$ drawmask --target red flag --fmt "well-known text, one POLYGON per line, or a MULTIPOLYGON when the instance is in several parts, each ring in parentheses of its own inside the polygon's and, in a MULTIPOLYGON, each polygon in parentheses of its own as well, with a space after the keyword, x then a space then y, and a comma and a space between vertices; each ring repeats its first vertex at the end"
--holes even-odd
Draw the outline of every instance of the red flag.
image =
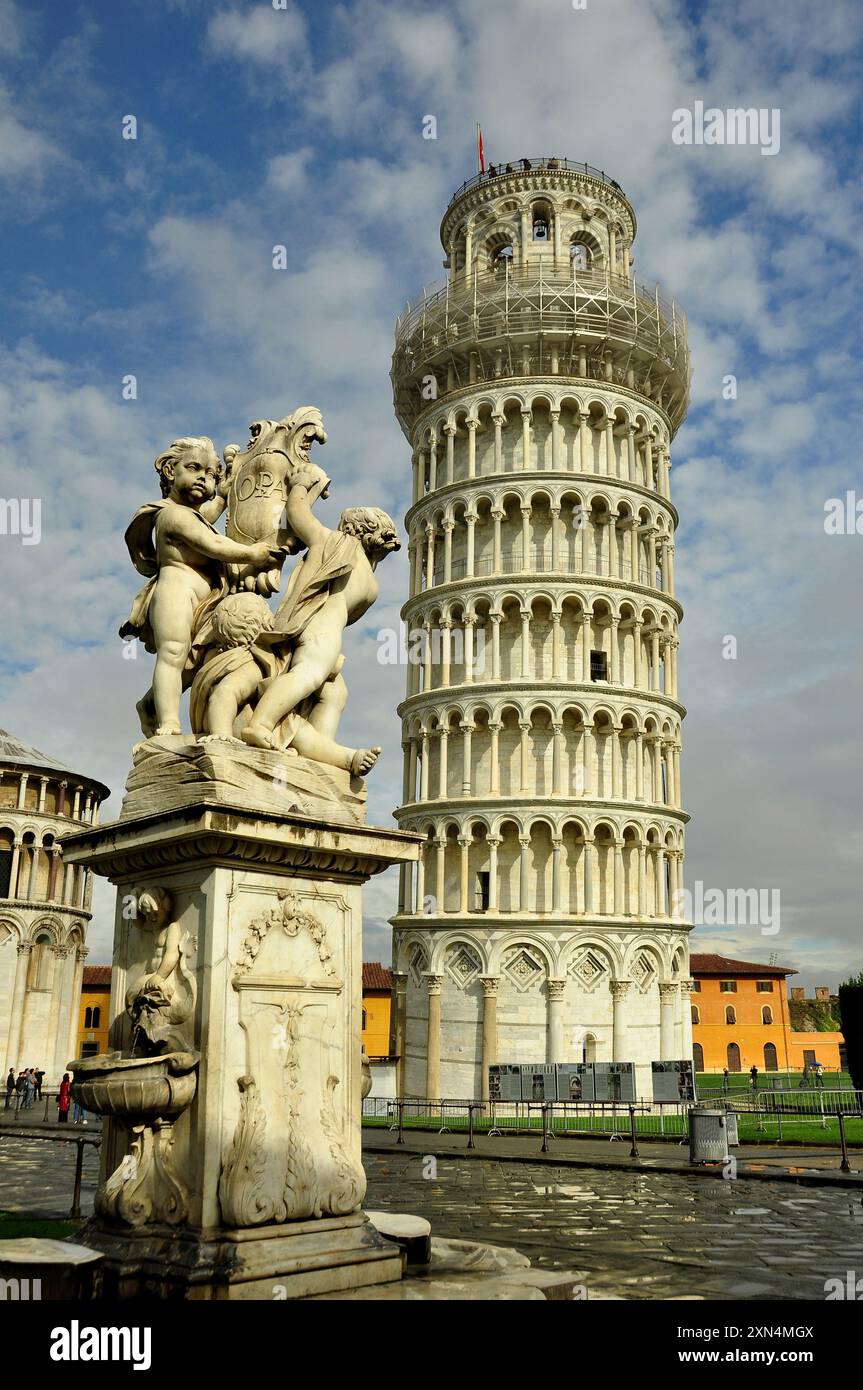
POLYGON ((485 173, 485 167, 484 146, 481 126, 477 122, 477 149, 478 173, 485 173))

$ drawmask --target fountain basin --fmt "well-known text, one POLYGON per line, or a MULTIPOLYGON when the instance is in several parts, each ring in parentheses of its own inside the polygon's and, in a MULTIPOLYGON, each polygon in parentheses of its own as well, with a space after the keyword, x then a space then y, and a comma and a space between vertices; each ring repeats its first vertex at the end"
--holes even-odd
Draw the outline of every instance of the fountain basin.
POLYGON ((200 1054, 196 1052, 177 1052, 146 1058, 122 1058, 119 1053, 108 1053, 77 1060, 69 1064, 73 1076, 72 1095, 87 1111, 112 1117, 130 1124, 148 1123, 160 1119, 172 1120, 186 1110, 195 1095, 200 1054))

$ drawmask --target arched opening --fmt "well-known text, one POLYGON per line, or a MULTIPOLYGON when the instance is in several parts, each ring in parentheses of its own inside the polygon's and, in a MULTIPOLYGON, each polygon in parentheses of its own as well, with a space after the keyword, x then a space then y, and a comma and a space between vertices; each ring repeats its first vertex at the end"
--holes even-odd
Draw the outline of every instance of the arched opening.
POLYGON ((570 246, 570 261, 572 270, 577 273, 587 271, 590 265, 590 254, 588 248, 582 243, 577 241, 573 241, 570 246))
POLYGON ((50 988, 50 950, 52 942, 51 936, 46 932, 40 932, 35 939, 34 948, 31 959, 29 987, 34 990, 46 990, 50 988))
POLYGON ((740 1049, 737 1043, 733 1042, 728 1044, 727 1049, 727 1069, 731 1072, 739 1073, 741 1070, 741 1062, 740 1049))
POLYGON ((694 1070, 697 1072, 704 1072, 704 1061, 703 1046, 697 1042, 693 1042, 693 1058, 694 1070))
POLYGON ((696 1005, 691 1005, 691 1020, 693 1025, 698 1025, 700 1022, 700 1018, 699 1007, 696 1005))
POLYGON ((536 204, 532 211, 532 237, 535 242, 548 242, 551 238, 551 218, 550 211, 545 204, 536 204))
POLYGON ((584 1036, 582 1050, 582 1061, 585 1063, 596 1061, 597 1040, 594 1034, 590 1033, 584 1036))
POLYGON ((764 1005, 761 1010, 762 1025, 773 1025, 773 1012, 770 1006, 764 1005))
POLYGON ((764 1057, 764 1067, 766 1071, 775 1071, 778 1069, 777 1050, 775 1044, 769 1042, 764 1045, 763 1053, 764 1057))
POLYGON ((726 1025, 732 1025, 736 1024, 736 1014, 734 1006, 728 1005, 725 1008, 725 1021, 726 1025))

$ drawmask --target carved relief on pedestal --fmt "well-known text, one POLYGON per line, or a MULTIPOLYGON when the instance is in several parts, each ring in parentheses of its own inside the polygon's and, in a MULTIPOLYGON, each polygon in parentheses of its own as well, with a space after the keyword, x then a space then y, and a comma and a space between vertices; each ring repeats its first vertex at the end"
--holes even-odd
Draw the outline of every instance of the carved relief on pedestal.
POLYGON ((238 996, 238 1020, 245 1035, 246 1071, 239 1079, 240 1109, 232 1140, 222 1168, 219 1196, 224 1224, 241 1227, 352 1213, 359 1205, 366 1187, 361 1163, 352 1156, 350 1136, 344 1118, 350 1108, 337 1103, 338 1087, 346 1084, 350 1038, 342 1017, 344 984, 337 971, 324 922, 292 893, 281 889, 249 922, 231 981, 238 996))

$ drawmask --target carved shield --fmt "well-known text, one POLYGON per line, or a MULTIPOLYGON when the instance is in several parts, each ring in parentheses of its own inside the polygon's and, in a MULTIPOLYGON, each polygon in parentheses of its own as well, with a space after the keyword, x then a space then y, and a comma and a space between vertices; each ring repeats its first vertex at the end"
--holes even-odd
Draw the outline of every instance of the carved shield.
POLYGON ((286 528, 285 506, 287 495, 286 474, 294 468, 288 453, 288 433, 285 422, 263 421, 256 437, 246 452, 237 456, 232 470, 228 501, 227 535, 232 539, 248 544, 263 541, 278 545, 286 545, 291 537, 286 528))

